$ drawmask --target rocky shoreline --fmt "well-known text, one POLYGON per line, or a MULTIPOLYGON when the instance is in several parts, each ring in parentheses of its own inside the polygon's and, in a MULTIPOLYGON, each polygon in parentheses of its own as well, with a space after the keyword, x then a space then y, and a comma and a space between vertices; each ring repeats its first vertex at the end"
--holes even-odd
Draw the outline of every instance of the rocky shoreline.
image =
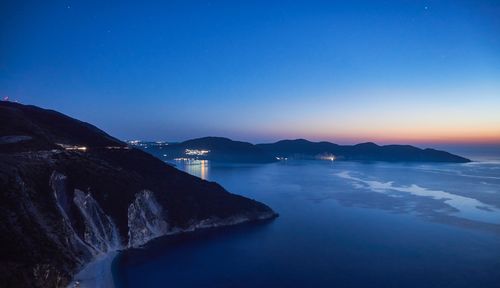
POLYGON ((71 118, 55 111, 3 101, 0 105, 0 122, 9 124, 0 127, 0 134, 4 138, 0 144, 0 232, 0 280, 4 287, 66 287, 78 275, 88 275, 92 271, 110 270, 103 263, 112 263, 108 256, 120 250, 143 245, 155 237, 206 228, 237 224, 276 216, 275 212, 263 203, 230 193, 216 183, 203 180, 181 171, 147 153, 129 146, 91 125, 71 118))

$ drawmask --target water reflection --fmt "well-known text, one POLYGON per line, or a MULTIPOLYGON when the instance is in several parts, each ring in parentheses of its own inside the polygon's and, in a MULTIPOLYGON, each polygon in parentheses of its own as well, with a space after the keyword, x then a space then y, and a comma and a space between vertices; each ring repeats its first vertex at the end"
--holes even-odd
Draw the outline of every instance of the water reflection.
POLYGON ((186 159, 182 159, 180 160, 176 160, 176 165, 182 170, 190 174, 198 177, 204 180, 208 180, 208 171, 209 165, 208 160, 202 160, 186 159))

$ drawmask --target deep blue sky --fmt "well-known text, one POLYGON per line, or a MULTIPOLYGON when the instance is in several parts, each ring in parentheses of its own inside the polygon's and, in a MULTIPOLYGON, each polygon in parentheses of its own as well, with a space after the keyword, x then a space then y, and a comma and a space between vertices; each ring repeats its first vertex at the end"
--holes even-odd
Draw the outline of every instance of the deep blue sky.
POLYGON ((177 140, 210 135, 225 136, 255 142, 301 137, 347 143, 363 141, 423 143, 444 142, 500 142, 500 1, 282 1, 129 1, 3 1, 0 5, 0 95, 25 103, 55 109, 93 124, 122 139, 132 138, 177 140))

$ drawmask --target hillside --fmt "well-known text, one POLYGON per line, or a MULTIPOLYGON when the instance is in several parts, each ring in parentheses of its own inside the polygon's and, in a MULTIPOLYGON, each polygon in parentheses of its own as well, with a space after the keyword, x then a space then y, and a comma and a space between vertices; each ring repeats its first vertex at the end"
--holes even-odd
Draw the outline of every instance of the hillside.
POLYGON ((131 147, 89 124, 76 120, 57 112, 36 107, 7 102, 0 102, 0 197, 0 280, 3 287, 65 287, 78 270, 97 257, 113 251, 142 245, 155 237, 203 228, 230 225, 256 220, 273 218, 277 215, 264 204, 228 192, 217 183, 205 181, 175 169, 147 153, 131 147))

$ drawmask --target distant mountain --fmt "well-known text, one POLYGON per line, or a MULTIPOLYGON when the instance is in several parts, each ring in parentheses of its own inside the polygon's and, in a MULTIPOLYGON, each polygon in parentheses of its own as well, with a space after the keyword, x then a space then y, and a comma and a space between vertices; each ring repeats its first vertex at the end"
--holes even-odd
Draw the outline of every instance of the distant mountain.
POLYGON ((237 224, 244 222, 275 217, 275 213, 264 204, 228 192, 217 183, 205 181, 178 170, 139 149, 133 148, 89 124, 76 120, 57 112, 36 107, 0 101, 0 287, 65 287, 79 269, 96 257, 116 250, 139 246, 158 236, 203 228, 237 224))
POLYGON ((388 145, 380 146, 371 142, 354 145, 340 145, 328 142, 313 142, 303 139, 285 140, 270 144, 258 144, 257 146, 267 153, 276 157, 281 157, 301 159, 319 159, 317 158, 327 159, 361 161, 376 161, 399 162, 444 162, 463 163, 470 162, 470 160, 447 152, 431 149, 422 149, 408 145, 388 145))
POLYGON ((352 145, 340 145, 328 142, 312 142, 304 139, 288 140, 282 140, 275 143, 254 145, 250 143, 231 140, 227 138, 217 137, 204 137, 177 143, 167 144, 163 142, 140 142, 134 144, 142 149, 164 160, 181 159, 189 159, 208 160, 222 162, 253 163, 269 163, 284 159, 316 159, 346 161, 375 161, 398 162, 439 162, 462 163, 470 162, 470 160, 447 152, 433 149, 422 149, 409 145, 388 145, 380 146, 371 142, 352 145))
POLYGON ((276 158, 270 155, 257 146, 246 142, 234 141, 230 139, 221 137, 205 137, 203 138, 194 139, 179 143, 175 143, 167 145, 162 145, 160 150, 158 147, 148 147, 148 151, 163 159, 188 158, 225 162, 252 163, 268 163, 277 161, 276 158))

